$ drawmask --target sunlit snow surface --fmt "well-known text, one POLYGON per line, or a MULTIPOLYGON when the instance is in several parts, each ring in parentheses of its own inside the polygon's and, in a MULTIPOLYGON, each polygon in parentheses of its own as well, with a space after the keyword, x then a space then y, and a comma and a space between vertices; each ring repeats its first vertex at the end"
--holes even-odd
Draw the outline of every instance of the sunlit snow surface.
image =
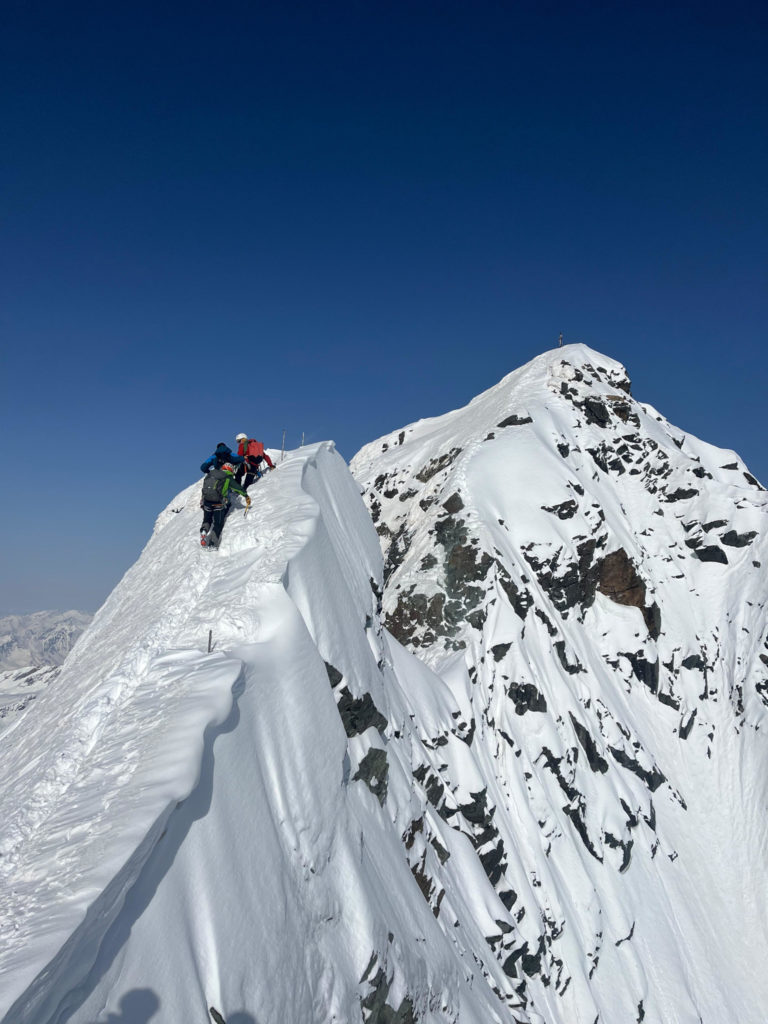
POLYGON ((242 1022, 359 1021, 380 1003, 425 1020, 510 1020, 508 1006, 520 1002, 492 954, 485 969, 473 954, 504 912, 465 838, 444 825, 411 777, 411 749, 420 742, 414 720, 443 721, 455 708, 446 687, 403 650, 394 658, 378 621, 381 558, 374 530, 348 470, 330 444, 296 453, 252 489, 253 509, 232 511, 218 552, 199 548, 199 483, 182 493, 161 516, 143 555, 108 600, 55 684, 3 735, 0 796, 1 854, 0 1009, 5 1024, 149 1020, 204 1021, 210 1006, 242 1022), (431 821, 429 834, 443 835, 454 892, 443 904, 450 923, 438 922, 408 863, 417 857, 436 871, 439 854, 417 834, 407 849, 401 837, 416 819, 431 821), (346 733, 335 702, 344 695, 353 702, 367 693, 389 724, 346 733), (371 750, 386 750, 384 767, 354 779, 371 750), (394 673, 412 674, 401 687, 394 673))
POLYGON ((554 1024, 764 1024, 768 993, 765 704, 768 680, 765 571, 767 496, 737 457, 690 438, 629 396, 623 367, 581 345, 535 359, 462 410, 409 426, 364 448, 349 471, 330 443, 301 449, 251 489, 253 508, 232 511, 218 552, 199 548, 199 482, 177 497, 163 513, 141 558, 111 595, 54 682, 0 734, 0 1019, 5 1024, 157 1024, 225 1019, 226 1024, 550 1022, 554 1024))
MULTIPOLYGON (((765 568, 768 552, 768 496, 737 456, 686 436, 650 407, 632 399, 623 366, 583 346, 569 346, 534 360, 461 410, 408 426, 366 446, 351 464, 378 529, 387 564, 384 608, 390 629, 448 681, 464 713, 449 735, 469 740, 480 774, 471 787, 487 787, 484 843, 477 842, 498 892, 515 894, 513 947, 527 996, 549 1022, 764 1022, 768 1003, 766 920, 766 840, 768 663, 765 568), (615 580, 641 585, 617 598, 615 580)), ((469 804, 465 751, 441 776, 460 804, 469 804)))

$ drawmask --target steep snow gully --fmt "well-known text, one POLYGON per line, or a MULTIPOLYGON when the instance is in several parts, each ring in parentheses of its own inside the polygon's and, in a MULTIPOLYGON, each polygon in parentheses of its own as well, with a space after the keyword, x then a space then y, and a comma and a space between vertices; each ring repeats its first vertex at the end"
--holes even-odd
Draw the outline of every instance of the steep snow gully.
POLYGON ((197 546, 199 482, 182 492, 159 517, 153 536, 47 688, 0 734, 0 1023, 5 1024, 306 1024, 316 1022, 383 1024, 764 1024, 768 1002, 766 807, 768 800, 768 618, 765 613, 768 495, 737 457, 687 436, 633 396, 623 366, 583 346, 569 346, 533 360, 461 410, 411 425, 363 448, 348 469, 330 442, 299 450, 251 490, 252 510, 234 509, 217 552, 197 546))

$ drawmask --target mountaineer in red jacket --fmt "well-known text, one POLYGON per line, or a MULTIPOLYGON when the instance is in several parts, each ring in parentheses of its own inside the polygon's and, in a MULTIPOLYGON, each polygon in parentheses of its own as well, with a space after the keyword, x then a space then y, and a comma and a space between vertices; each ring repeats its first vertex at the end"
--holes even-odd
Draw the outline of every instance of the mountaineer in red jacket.
POLYGON ((235 437, 238 444, 238 454, 244 458, 245 465, 238 466, 235 478, 246 490, 254 480, 260 478, 262 474, 260 465, 263 460, 271 470, 275 467, 270 457, 266 452, 262 443, 254 439, 249 439, 246 434, 240 433, 235 437))

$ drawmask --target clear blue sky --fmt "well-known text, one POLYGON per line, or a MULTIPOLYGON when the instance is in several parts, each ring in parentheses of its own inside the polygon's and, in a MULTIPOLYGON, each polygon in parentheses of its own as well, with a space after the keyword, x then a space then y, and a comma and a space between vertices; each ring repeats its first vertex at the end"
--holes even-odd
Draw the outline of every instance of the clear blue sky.
POLYGON ((332 438, 347 459, 365 442, 410 421, 457 407, 558 340, 584 342, 628 365, 636 397, 654 404, 677 425, 717 445, 737 449, 757 476, 768 483, 765 431, 766 214, 768 9, 764 3, 390 2, 65 3, 6 0, 0 12, 0 109, 3 139, 0 169, 0 315, 5 537, 0 563, 0 612, 98 606, 141 550, 159 510, 190 481, 217 442, 244 430, 277 447, 285 426, 289 444, 332 438))

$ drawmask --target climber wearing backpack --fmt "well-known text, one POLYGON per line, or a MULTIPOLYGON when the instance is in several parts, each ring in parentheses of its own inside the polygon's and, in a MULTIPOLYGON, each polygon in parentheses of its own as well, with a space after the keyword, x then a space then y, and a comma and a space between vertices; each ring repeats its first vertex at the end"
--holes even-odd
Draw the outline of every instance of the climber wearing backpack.
POLYGON ((226 517, 230 508, 229 496, 232 491, 245 497, 246 506, 250 507, 251 502, 245 491, 235 484, 233 480, 234 467, 230 462, 226 462, 219 468, 213 468, 208 471, 203 482, 201 501, 204 516, 200 531, 201 545, 212 548, 218 546, 226 517))
POLYGON ((245 466, 239 466, 235 477, 239 482, 245 477, 242 485, 247 489, 254 480, 260 478, 262 474, 260 466, 263 459, 271 470, 275 468, 270 457, 266 452, 262 443, 254 439, 249 439, 245 433, 239 433, 236 438, 238 445, 238 455, 244 458, 245 466))
POLYGON ((217 446, 215 452, 200 465, 201 472, 206 473, 213 467, 217 469, 221 469, 224 463, 236 464, 239 468, 246 461, 239 455, 234 455, 229 447, 221 441, 217 446))

